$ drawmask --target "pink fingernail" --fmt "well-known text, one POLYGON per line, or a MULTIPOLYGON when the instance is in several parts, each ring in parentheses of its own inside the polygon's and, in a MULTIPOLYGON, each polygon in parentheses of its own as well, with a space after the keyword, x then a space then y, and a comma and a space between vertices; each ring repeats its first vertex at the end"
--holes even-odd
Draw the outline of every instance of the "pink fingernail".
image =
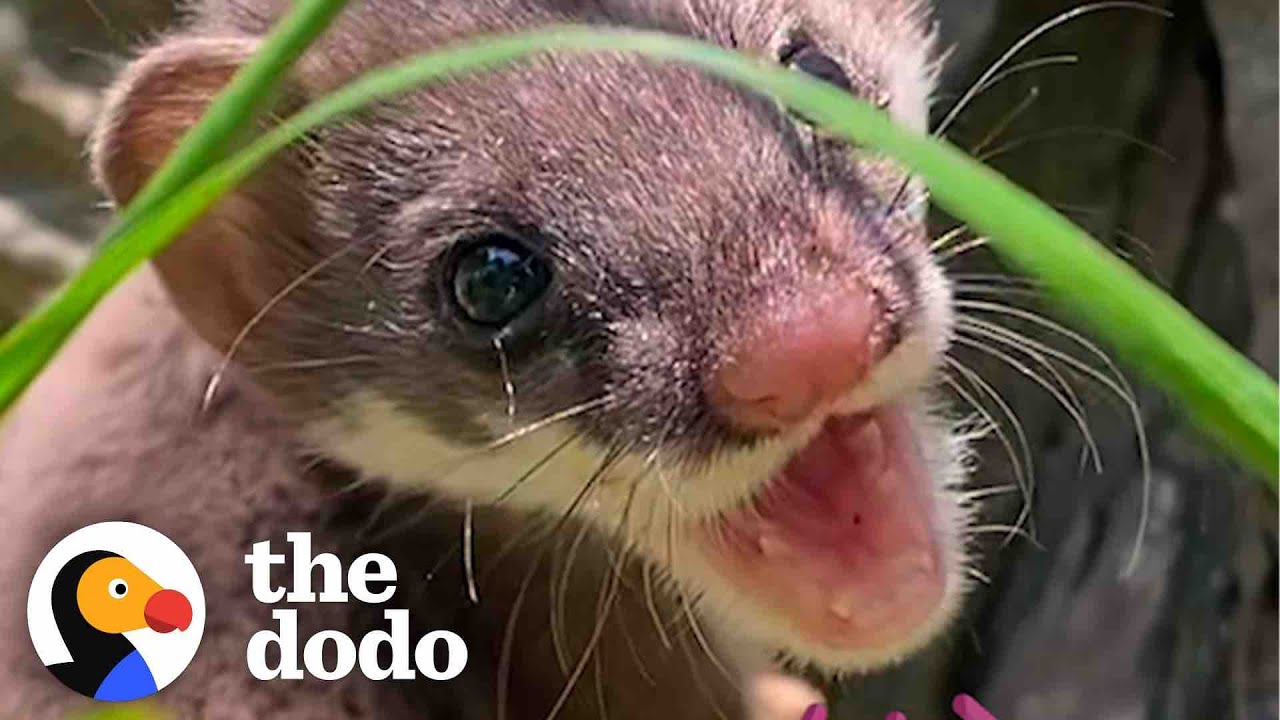
POLYGON ((988 711, 971 696, 964 694, 959 694, 953 699, 952 708, 955 713, 960 716, 962 720, 996 720, 995 716, 988 711))
POLYGON ((822 704, 812 704, 805 712, 801 720, 827 720, 828 716, 827 709, 822 704))

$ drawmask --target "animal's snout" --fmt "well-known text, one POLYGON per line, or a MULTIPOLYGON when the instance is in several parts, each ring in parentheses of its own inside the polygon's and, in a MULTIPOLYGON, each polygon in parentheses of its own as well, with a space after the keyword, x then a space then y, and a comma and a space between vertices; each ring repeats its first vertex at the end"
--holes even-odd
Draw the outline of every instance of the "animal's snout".
POLYGON ((748 310, 740 340, 726 352, 726 361, 710 377, 707 386, 708 397, 715 410, 736 426, 749 431, 779 431, 809 419, 849 394, 865 377, 882 352, 883 340, 878 306, 872 294, 859 284, 849 283, 839 289, 777 302, 755 314, 748 310))

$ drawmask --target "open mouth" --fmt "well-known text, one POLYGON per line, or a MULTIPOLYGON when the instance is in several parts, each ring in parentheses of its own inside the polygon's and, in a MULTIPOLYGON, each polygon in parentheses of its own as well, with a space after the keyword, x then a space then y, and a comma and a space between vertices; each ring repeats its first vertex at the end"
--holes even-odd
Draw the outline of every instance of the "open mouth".
POLYGON ((877 654, 910 644, 943 604, 948 576, 933 484, 928 474, 918 439, 904 408, 890 405, 864 414, 829 418, 809 444, 796 452, 749 504, 702 521, 697 533, 711 567, 761 610, 786 624, 788 633, 807 645, 822 647, 839 654, 877 654))

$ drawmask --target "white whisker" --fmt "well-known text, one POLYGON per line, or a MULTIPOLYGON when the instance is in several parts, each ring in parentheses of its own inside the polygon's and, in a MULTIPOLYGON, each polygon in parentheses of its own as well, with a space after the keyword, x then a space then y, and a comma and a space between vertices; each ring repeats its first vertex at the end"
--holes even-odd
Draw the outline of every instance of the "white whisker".
POLYGON ((1055 381, 1061 377, 1042 356, 998 333, 974 323, 971 318, 961 318, 957 327, 959 333, 956 338, 957 344, 972 348, 996 358, 1033 381, 1051 395, 1072 418, 1085 440, 1094 458, 1096 471, 1100 473, 1102 469, 1100 454, 1090 428, 1087 417, 1069 390, 1064 392, 1058 383, 1045 378, 1015 356, 990 345, 980 342, 979 338, 992 340, 1008 346, 1032 359, 1036 364, 1049 370, 1055 381))
MULTIPOLYGON (((969 383, 995 402, 1002 415, 1008 419, 1016 437, 1026 470, 1026 476, 1023 475, 1013 453, 1012 446, 1007 437, 1000 429, 996 431, 1010 457, 1014 469, 1015 479, 1023 491, 1024 503, 1015 521, 1015 527, 1030 522, 1032 516, 1035 486, 1034 465, 1029 441, 1024 428, 1016 413, 995 388, 978 374, 954 358, 948 356, 947 363, 964 377, 969 383)), ((998 428, 999 426, 981 405, 970 399, 971 403, 998 428)))
POLYGON ((1145 3, 1116 0, 1115 1, 1091 3, 1067 10, 1051 18, 1025 34, 992 63, 951 108, 935 131, 935 135, 943 136, 983 89, 989 86, 993 79, 1006 68, 1013 58, 1032 43, 1056 28, 1088 14, 1107 10, 1130 9, 1171 17, 1171 13, 1160 8, 1145 3))

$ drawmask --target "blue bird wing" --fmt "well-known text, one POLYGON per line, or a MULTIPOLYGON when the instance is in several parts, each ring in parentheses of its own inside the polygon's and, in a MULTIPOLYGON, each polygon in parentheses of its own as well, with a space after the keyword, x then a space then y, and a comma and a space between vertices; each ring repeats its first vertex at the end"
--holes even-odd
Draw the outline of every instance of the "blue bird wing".
POLYGON ((148 696, 157 692, 156 682, 149 668, 139 652, 135 650, 116 664, 103 681, 94 695, 94 699, 103 701, 120 702, 134 700, 148 696))

